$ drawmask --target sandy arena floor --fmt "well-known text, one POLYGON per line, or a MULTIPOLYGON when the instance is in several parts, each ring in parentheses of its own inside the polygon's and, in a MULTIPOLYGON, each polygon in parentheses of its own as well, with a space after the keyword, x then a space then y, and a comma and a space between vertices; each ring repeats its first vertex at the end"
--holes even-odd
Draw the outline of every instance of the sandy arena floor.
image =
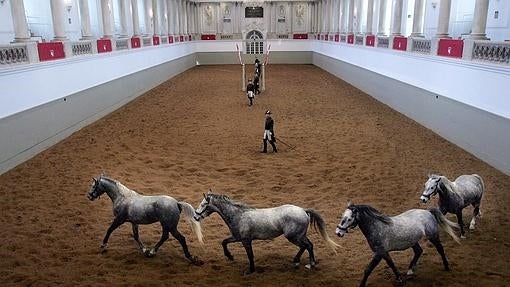
MULTIPOLYGON (((417 277, 409 281, 407 286, 510 286, 510 234, 509 230, 510 178, 409 119, 374 100, 355 88, 314 66, 270 65, 267 70, 267 92, 255 99, 255 105, 249 109, 246 98, 239 88, 240 67, 236 66, 203 66, 192 69, 170 80, 114 113, 76 133, 64 141, 0 177, 0 202, 1 216, 0 281, 2 286, 98 286, 102 285, 157 286, 357 286, 372 254, 359 229, 343 238, 334 236, 334 228, 349 199, 359 204, 370 204, 386 214, 394 215, 411 208, 433 207, 437 199, 424 206, 418 201, 428 172, 436 171, 453 178, 461 174, 478 173, 486 180, 486 195, 482 203, 483 217, 474 232, 470 231, 460 246, 445 234, 441 236, 453 271, 444 273, 437 251, 426 243, 417 270, 417 277), (315 270, 294 269, 290 263, 298 249, 283 238, 254 244, 255 261, 260 271, 244 277, 247 259, 241 244, 231 244, 236 261, 229 262, 224 258, 220 242, 230 234, 218 215, 210 216, 203 223, 206 245, 201 248, 186 222, 181 219, 180 229, 186 237, 192 253, 206 262, 202 267, 192 266, 184 258, 181 248, 173 238, 165 243, 156 257, 148 259, 139 252, 131 236, 131 227, 127 223, 112 234, 107 254, 99 254, 100 243, 112 219, 111 202, 106 196, 92 203, 85 197, 93 177, 103 172, 143 194, 167 194, 196 206, 209 188, 256 207, 269 207, 289 203, 318 210, 327 221, 329 233, 342 247, 334 257, 314 230, 310 232, 319 264, 315 270), (280 153, 259 154, 266 108, 273 111, 276 135, 298 148, 291 150, 279 142, 280 153)), ((369 279, 369 286, 393 286, 394 278, 386 264, 381 263, 369 279)), ((160 237, 160 225, 141 227, 141 238, 152 246, 160 237)), ((403 273, 407 268, 413 251, 393 253, 393 259, 403 273)), ((471 207, 465 210, 466 222, 470 220, 471 207)), ((302 262, 309 258, 305 252, 302 262)))

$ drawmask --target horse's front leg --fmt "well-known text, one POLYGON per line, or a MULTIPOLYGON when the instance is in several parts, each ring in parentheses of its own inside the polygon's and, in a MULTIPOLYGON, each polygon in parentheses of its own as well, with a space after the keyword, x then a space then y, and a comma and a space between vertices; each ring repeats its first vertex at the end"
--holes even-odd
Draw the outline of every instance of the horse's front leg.
POLYGON ((250 240, 243 240, 242 243, 246 251, 249 261, 249 269, 247 273, 251 273, 255 272, 254 256, 253 254, 252 245, 252 241, 250 240))
POLYGON ((369 276, 372 272, 375 267, 379 264, 382 258, 382 256, 378 254, 374 254, 374 255, 371 261, 364 271, 364 275, 362 280, 359 286, 361 287, 365 287, 366 285, 367 280, 369 276))
POLYGON ((136 224, 132 223, 133 238, 134 238, 138 245, 140 249, 144 254, 145 252, 146 254, 147 250, 144 245, 142 241, 140 240, 139 235, 139 231, 138 224, 136 224))
POLYGON ((383 258, 387 263, 394 273, 396 277, 396 280, 398 284, 403 284, 402 278, 400 273, 398 269, 395 265, 392 259, 389 254, 390 253, 385 253, 384 255, 383 253, 383 258))
POLYGON ((227 245, 231 243, 238 242, 239 240, 232 236, 227 238, 222 241, 222 245, 224 253, 224 255, 229 259, 227 260, 233 261, 234 259, 234 258, 231 253, 228 249, 227 245))
POLYGON ((110 236, 112 232, 125 222, 124 218, 119 216, 117 216, 112 223, 108 229, 104 238, 101 246, 102 252, 105 252, 107 247, 107 244, 110 236))
POLYGON ((461 210, 456 213, 456 214, 459 226, 460 226, 461 234, 461 238, 466 238, 465 236, 464 229, 464 225, 462 215, 462 210, 461 210))

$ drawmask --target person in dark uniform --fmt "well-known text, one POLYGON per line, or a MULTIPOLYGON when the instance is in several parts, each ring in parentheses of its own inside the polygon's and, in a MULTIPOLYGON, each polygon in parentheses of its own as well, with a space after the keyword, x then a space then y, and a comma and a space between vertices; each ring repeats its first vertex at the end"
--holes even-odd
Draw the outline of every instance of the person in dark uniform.
POLYGON ((255 62, 255 74, 260 75, 260 63, 258 59, 256 57, 255 62))
POLYGON ((259 79, 259 75, 256 73, 254 77, 254 83, 253 81, 254 87, 254 91, 256 95, 260 94, 260 88, 259 79))
POLYGON ((265 114, 266 119, 265 120, 265 129, 263 139, 263 144, 264 144, 262 153, 267 153, 267 142, 268 140, 273 149, 273 152, 277 152, 276 142, 276 138, 274 132, 274 121, 271 116, 271 113, 268 109, 265 114))
POLYGON ((253 100, 255 93, 255 86, 250 78, 248 81, 248 84, 246 88, 247 95, 249 102, 249 106, 252 106, 253 104, 253 100))

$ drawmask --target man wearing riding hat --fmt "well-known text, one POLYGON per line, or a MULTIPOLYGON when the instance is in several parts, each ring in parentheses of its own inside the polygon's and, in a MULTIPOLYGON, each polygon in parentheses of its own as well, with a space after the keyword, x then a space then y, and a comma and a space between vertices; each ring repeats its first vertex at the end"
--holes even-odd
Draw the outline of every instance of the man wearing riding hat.
POLYGON ((276 140, 273 128, 274 126, 274 122, 271 116, 271 113, 268 109, 265 114, 266 119, 265 120, 265 129, 264 133, 263 140, 264 147, 262 152, 267 154, 267 142, 269 139, 269 142, 273 148, 273 152, 277 153, 276 140))
POLYGON ((248 82, 248 84, 246 88, 247 94, 249 101, 249 106, 252 106, 253 102, 253 100, 255 93, 255 88, 254 84, 253 84, 251 79, 249 79, 248 82))

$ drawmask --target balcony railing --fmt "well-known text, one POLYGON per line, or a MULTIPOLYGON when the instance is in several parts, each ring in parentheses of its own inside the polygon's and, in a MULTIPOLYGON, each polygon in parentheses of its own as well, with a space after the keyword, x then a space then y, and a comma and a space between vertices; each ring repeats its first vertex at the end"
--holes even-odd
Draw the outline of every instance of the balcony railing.
POLYGON ((364 43, 364 36, 362 35, 356 35, 355 38, 355 44, 358 45, 363 45, 364 43))
POLYGON ((168 36, 162 36, 160 39, 161 44, 168 44, 168 36))
POLYGON ((144 37, 142 38, 143 44, 143 46, 151 46, 152 44, 152 37, 144 37))
POLYGON ((0 66, 7 65, 26 63, 30 62, 29 61, 28 56, 27 45, 23 43, 19 44, 13 44, 6 46, 0 46, 0 66))
POLYGON ((380 48, 389 48, 389 37, 379 36, 377 38, 377 47, 380 48))
POLYGON ((431 52, 431 41, 430 39, 412 38, 412 44, 411 51, 414 52, 425 54, 430 54, 431 52))
POLYGON ((345 44, 347 37, 347 35, 345 34, 341 34, 340 37, 340 42, 344 42, 345 44))
POLYGON ((80 40, 82 41, 72 42, 71 45, 72 55, 75 56, 90 54, 93 54, 93 46, 92 48, 93 43, 92 40, 80 40))
POLYGON ((116 50, 124 50, 129 49, 129 43, 127 43, 131 40, 127 38, 123 38, 121 39, 117 39, 115 40, 116 46, 116 50))
POLYGON ((287 34, 278 34, 277 37, 277 39, 289 39, 289 35, 287 34))
POLYGON ((486 62, 502 64, 509 64, 510 60, 510 42, 499 42, 479 41, 475 41, 474 44, 472 54, 472 60, 486 62))
POLYGON ((233 35, 231 34, 223 34, 221 35, 220 36, 220 40, 231 40, 233 39, 233 35))

